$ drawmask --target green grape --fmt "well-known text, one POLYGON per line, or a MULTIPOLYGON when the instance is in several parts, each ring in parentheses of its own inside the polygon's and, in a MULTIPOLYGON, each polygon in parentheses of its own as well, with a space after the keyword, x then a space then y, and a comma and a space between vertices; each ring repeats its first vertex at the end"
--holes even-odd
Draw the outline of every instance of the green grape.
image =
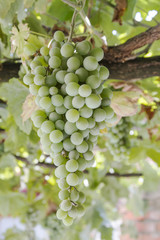
POLYGON ((41 46, 40 52, 42 56, 48 56, 49 52, 49 51, 48 47, 44 46, 42 48, 41 46))
POLYGON ((62 118, 63 117, 59 114, 55 112, 53 112, 49 114, 49 120, 53 121, 54 122, 58 121, 56 120, 61 120, 62 118))
POLYGON ((41 129, 38 129, 37 134, 39 137, 42 137, 43 133, 41 129))
POLYGON ((94 109, 99 107, 101 103, 101 101, 100 97, 95 94, 92 94, 86 98, 86 104, 88 108, 94 109))
POLYGON ((78 109, 84 106, 85 101, 83 97, 79 96, 75 96, 74 98, 73 96, 72 103, 73 107, 78 109))
POLYGON ((36 96, 35 101, 36 105, 39 106, 39 102, 41 98, 40 96, 36 96))
POLYGON ((36 75, 35 75, 34 79, 34 83, 39 86, 40 86, 45 84, 45 77, 39 74, 38 74, 36 75))
POLYGON ((71 142, 75 145, 80 145, 82 143, 83 139, 83 138, 82 134, 78 132, 74 132, 71 136, 70 138, 71 142))
POLYGON ((79 112, 77 110, 73 109, 69 109, 66 113, 66 119, 70 122, 74 123, 74 122, 78 121, 79 117, 79 112))
POLYGON ((64 57, 68 58, 72 56, 74 52, 74 47, 69 43, 65 43, 61 48, 61 55, 64 57))
POLYGON ((61 60, 61 56, 60 49, 59 47, 52 47, 49 52, 50 57, 56 56, 60 58, 61 60))
POLYGON ((66 74, 67 74, 67 71, 63 70, 61 70, 57 72, 56 75, 57 82, 58 82, 62 84, 64 83, 64 79, 66 74))
POLYGON ((92 89, 96 89, 100 86, 101 82, 101 81, 97 76, 93 75, 92 75, 88 77, 86 81, 86 82, 92 89))
POLYGON ((48 87, 56 86, 57 82, 56 78, 54 74, 50 75, 48 75, 45 80, 45 82, 48 87))
POLYGON ((65 226, 71 226, 73 223, 73 218, 72 218, 69 216, 66 217, 66 218, 62 220, 65 226))
POLYGON ((102 101, 101 105, 104 106, 109 106, 111 104, 111 100, 106 98, 104 99, 102 99, 102 101))
POLYGON ((23 78, 23 82, 27 85, 29 85, 33 84, 33 81, 34 75, 30 73, 26 74, 23 78))
POLYGON ((86 141, 83 141, 80 145, 76 146, 76 149, 79 153, 83 153, 87 152, 88 148, 88 145, 86 141))
POLYGON ((97 135, 99 134, 99 129, 97 125, 95 125, 95 127, 90 130, 90 132, 91 134, 96 136, 97 135))
POLYGON ((76 127, 80 130, 84 130, 88 128, 88 122, 86 118, 80 117, 76 123, 76 127))
POLYGON ((41 97, 48 96, 49 94, 49 88, 46 86, 41 86, 38 91, 38 95, 41 97))
POLYGON ((66 96, 67 95, 66 88, 66 84, 65 83, 61 86, 61 90, 60 91, 62 95, 66 96))
POLYGON ((100 85, 96 90, 95 88, 94 93, 96 93, 98 95, 102 93, 103 89, 102 85, 100 85))
POLYGON ((56 130, 57 129, 63 131, 64 129, 64 125, 65 125, 63 120, 57 120, 55 123, 56 130))
POLYGON ((49 134, 43 134, 40 140, 43 146, 46 147, 51 145, 50 139, 49 138, 49 134))
POLYGON ((76 188, 74 188, 71 190, 70 197, 71 201, 76 202, 79 198, 79 193, 76 188))
POLYGON ((75 172, 78 168, 78 162, 76 160, 72 159, 70 161, 69 159, 66 163, 66 170, 69 172, 75 172))
POLYGON ((60 42, 54 40, 54 42, 53 40, 51 47, 52 45, 52 48, 56 47, 60 48, 61 46, 60 42))
POLYGON ((72 73, 68 73, 65 75, 64 82, 67 84, 71 82, 75 82, 78 83, 78 79, 79 80, 76 74, 75 74, 71 72, 72 73))
POLYGON ((34 120, 37 116, 43 116, 45 119, 47 117, 46 113, 42 110, 38 110, 40 109, 36 110, 32 113, 31 118, 33 122, 34 120))
POLYGON ((85 41, 79 42, 76 46, 76 48, 77 52, 81 55, 87 55, 90 51, 91 50, 90 43, 88 41, 84 40, 85 41))
POLYGON ((79 183, 77 184, 81 184, 83 182, 84 178, 84 173, 80 171, 77 171, 76 174, 77 175, 79 179, 79 183))
POLYGON ((83 154, 84 158, 88 161, 92 160, 93 158, 94 157, 92 152, 90 151, 87 152, 83 154))
POLYGON ((77 131, 76 123, 72 123, 68 121, 67 121, 64 126, 64 131, 65 129, 66 134, 70 135, 77 131))
POLYGON ((105 120, 106 118, 106 114, 105 110, 101 109, 102 108, 98 108, 94 110, 93 114, 93 118, 94 118, 96 122, 101 122, 105 120))
POLYGON ((51 98, 52 103, 54 106, 58 107, 62 105, 64 101, 62 96, 59 94, 55 94, 57 95, 53 95, 51 98))
POLYGON ((57 113, 60 114, 64 114, 67 110, 63 105, 59 107, 57 107, 55 108, 57 113))
POLYGON ((53 86, 49 88, 49 91, 50 95, 56 95, 58 92, 58 88, 54 86, 53 86))
POLYGON ((68 183, 67 183, 65 178, 62 178, 58 180, 57 181, 59 188, 63 190, 68 188, 69 187, 68 183))
POLYGON ((111 119, 107 119, 107 123, 113 124, 116 123, 116 122, 118 119, 116 114, 114 113, 113 117, 111 119))
POLYGON ((68 211, 68 215, 72 218, 76 218, 77 216, 77 208, 74 206, 73 205, 70 211, 68 211))
POLYGON ((86 120, 88 120, 88 128, 94 128, 95 124, 95 119, 94 118, 90 118, 86 120))
POLYGON ((45 120, 45 117, 41 116, 36 116, 38 117, 35 117, 33 122, 35 126, 35 127, 40 128, 42 124, 45 120))
POLYGON ((64 177, 69 176, 67 175, 68 173, 65 167, 65 164, 63 164, 59 166, 55 169, 55 176, 58 178, 66 178, 64 177))
POLYGON ((79 184, 79 178, 76 173, 69 173, 66 178, 67 183, 71 186, 75 186, 79 184))
POLYGON ((79 157, 79 153, 75 150, 73 150, 69 152, 69 158, 72 159, 76 159, 76 161, 79 157))
POLYGON ((41 130, 46 133, 49 133, 55 129, 55 126, 53 122, 49 120, 46 120, 46 122, 45 120, 41 126, 41 130))
POLYGON ((79 84, 75 82, 71 82, 67 84, 66 87, 66 91, 69 96, 76 96, 78 94, 79 84))
POLYGON ((83 57, 78 53, 74 53, 73 56, 79 59, 80 63, 81 66, 83 63, 83 57))
POLYGON ((70 96, 66 96, 64 99, 64 104, 65 108, 69 109, 73 108, 72 103, 72 99, 74 99, 70 96))
POLYGON ((56 213, 57 218, 60 220, 61 220, 67 217, 67 212, 62 210, 63 209, 58 209, 56 213))
POLYGON ((87 138, 89 134, 89 129, 84 129, 86 130, 82 130, 81 133, 83 136, 83 138, 87 138))
POLYGON ((49 60, 49 66, 54 69, 55 68, 56 68, 60 67, 61 63, 61 59, 60 58, 56 56, 52 56, 49 60))
POLYGON ((74 71, 78 69, 79 68, 81 64, 80 61, 77 57, 74 56, 70 57, 67 61, 67 65, 70 71, 74 71))
POLYGON ((50 134, 50 138, 51 142, 56 143, 60 143, 63 139, 63 133, 59 130, 53 130, 50 134))
POLYGON ((85 159, 83 158, 79 158, 78 161, 78 170, 80 171, 84 171, 86 168, 87 164, 85 159))
POLYGON ((60 200, 64 200, 68 198, 69 196, 69 191, 67 190, 61 190, 58 195, 58 196, 60 200))
POLYGON ((57 154, 54 158, 54 160, 53 161, 56 166, 59 166, 65 162, 65 157, 61 154, 57 154))
POLYGON ((29 90, 32 95, 36 96, 38 93, 39 88, 41 87, 34 84, 32 84, 29 86, 29 90))
POLYGON ((52 105, 48 108, 46 110, 47 115, 48 115, 55 110, 55 107, 51 104, 52 105))
POLYGON ((51 99, 48 97, 43 97, 41 98, 39 103, 41 108, 46 109, 47 109, 51 106, 52 102, 51 104, 51 99))
POLYGON ((57 42, 61 42, 65 40, 64 39, 65 37, 63 32, 61 31, 56 31, 54 34, 54 38, 57 42))
POLYGON ((39 61, 33 60, 30 64, 31 69, 34 70, 37 66, 41 66, 41 62, 39 61))
MULTIPOLYGON (((94 111, 85 105, 80 109, 80 116, 86 118, 92 117, 91 116, 93 112, 94 111)), ((77 118, 77 120, 78 120, 78 119, 77 118)))
POLYGON ((69 138, 66 138, 63 142, 64 151, 65 150, 69 152, 72 151, 75 147, 76 146, 72 144, 69 138))
POLYGON ((103 98, 107 98, 111 99, 113 95, 113 92, 108 88, 104 88, 101 94, 102 99, 103 98))
POLYGON ((80 86, 78 90, 79 95, 82 97, 88 97, 91 93, 92 91, 90 86, 86 84, 84 84, 80 86))
POLYGON ((109 71, 106 67, 102 66, 100 66, 99 72, 99 76, 101 80, 106 80, 109 76, 109 71))
POLYGON ((112 108, 108 106, 104 107, 103 108, 106 114, 106 118, 107 120, 112 118, 114 116, 114 112, 112 108))
POLYGON ((36 75, 40 75, 45 76, 46 74, 46 69, 42 66, 37 66, 34 70, 34 74, 36 75))
POLYGON ((97 136, 91 134, 89 135, 89 139, 92 143, 93 142, 97 141, 97 136))
POLYGON ((106 122, 104 121, 100 122, 98 124, 99 129, 104 129, 106 126, 106 122))
POLYGON ((83 206, 82 205, 78 205, 77 209, 77 213, 78 217, 82 217, 85 213, 85 210, 83 206))
POLYGON ((83 192, 79 192, 79 196, 78 203, 79 201, 82 205, 86 200, 86 197, 83 192))
POLYGON ((93 49, 92 50, 90 53, 90 55, 95 57, 96 58, 98 62, 102 60, 104 56, 104 53, 102 49, 97 47, 93 49))
POLYGON ((84 59, 83 64, 84 68, 89 71, 93 71, 97 69, 98 65, 98 63, 95 57, 91 56, 88 56, 84 59))
POLYGON ((23 50, 25 55, 30 56, 34 55, 36 53, 37 49, 37 48, 34 44, 30 43, 26 43, 23 50))
POLYGON ((78 69, 77 68, 76 72, 75 72, 79 79, 79 81, 83 83, 87 81, 86 80, 88 76, 88 71, 84 68, 82 67, 78 69))
POLYGON ((71 210, 72 206, 72 204, 70 200, 63 200, 60 205, 60 207, 63 211, 67 211, 71 210))
POLYGON ((62 57, 61 62, 61 67, 63 70, 67 70, 68 66, 67 68, 67 58, 62 57))

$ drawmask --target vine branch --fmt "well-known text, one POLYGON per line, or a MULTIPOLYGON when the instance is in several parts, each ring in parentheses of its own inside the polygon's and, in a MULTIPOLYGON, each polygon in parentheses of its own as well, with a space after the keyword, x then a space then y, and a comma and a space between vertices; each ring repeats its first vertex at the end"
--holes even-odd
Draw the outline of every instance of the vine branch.
POLYGON ((70 31, 68 38, 68 42, 70 42, 72 39, 73 31, 75 23, 76 16, 77 14, 77 10, 74 10, 74 12, 72 18, 71 24, 70 31))

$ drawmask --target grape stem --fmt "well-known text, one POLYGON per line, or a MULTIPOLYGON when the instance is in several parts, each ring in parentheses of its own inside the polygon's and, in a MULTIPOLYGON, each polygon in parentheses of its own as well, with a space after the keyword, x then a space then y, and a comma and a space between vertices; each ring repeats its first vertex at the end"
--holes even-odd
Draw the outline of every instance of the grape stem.
POLYGON ((75 9, 73 14, 71 23, 70 32, 68 38, 68 42, 72 41, 72 37, 75 23, 75 21, 77 14, 77 10, 75 9))
POLYGON ((52 37, 41 33, 40 33, 32 31, 30 31, 31 34, 40 36, 46 38, 50 39, 52 37))

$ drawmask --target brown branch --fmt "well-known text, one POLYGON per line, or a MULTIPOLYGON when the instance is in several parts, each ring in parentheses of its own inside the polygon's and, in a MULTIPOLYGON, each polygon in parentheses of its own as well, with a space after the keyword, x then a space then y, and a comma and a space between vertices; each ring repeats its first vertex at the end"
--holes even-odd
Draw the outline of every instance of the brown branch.
MULTIPOLYGON (((57 167, 53 164, 43 162, 39 162, 35 164, 33 164, 29 161, 27 160, 29 159, 18 156, 15 155, 16 159, 17 159, 27 164, 27 165, 38 166, 44 167, 47 168, 53 168, 53 169, 57 167)), ((141 173, 127 173, 121 174, 116 172, 114 173, 106 173, 106 176, 109 177, 113 176, 116 177, 139 177, 144 175, 141 173)), ((90 172, 87 170, 86 170, 83 172, 87 174, 90 172)))
POLYGON ((105 60, 107 60, 109 62, 123 62, 136 58, 136 55, 133 54, 133 51, 142 47, 148 44, 150 44, 159 39, 160 39, 160 24, 150 28, 146 31, 137 35, 134 37, 130 39, 123 44, 117 46, 109 47, 108 48, 105 52, 105 60))

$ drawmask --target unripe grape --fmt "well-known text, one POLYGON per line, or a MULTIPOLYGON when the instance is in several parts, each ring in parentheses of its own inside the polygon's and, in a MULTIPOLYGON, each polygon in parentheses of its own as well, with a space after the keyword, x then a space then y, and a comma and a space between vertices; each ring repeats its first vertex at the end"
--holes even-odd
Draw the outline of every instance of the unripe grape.
POLYGON ((89 71, 93 71, 93 70, 97 69, 98 65, 98 63, 95 57, 91 56, 88 56, 84 59, 83 64, 84 68, 89 71))
POLYGON ((69 152, 69 158, 72 159, 76 159, 76 161, 79 157, 79 153, 75 150, 73 150, 69 152))
POLYGON ((45 77, 39 74, 38 74, 36 75, 35 75, 34 79, 34 83, 39 86, 44 85, 45 81, 45 77))
POLYGON ((57 112, 53 112, 49 114, 49 120, 53 121, 54 122, 58 120, 61 120, 62 118, 62 116, 61 115, 56 113, 57 112))
POLYGON ((94 118, 96 122, 101 122, 105 120, 106 118, 106 111, 100 108, 98 108, 94 110, 93 117, 94 118))
POLYGON ((71 72, 69 73, 68 73, 65 75, 64 82, 67 84, 71 82, 75 82, 78 83, 78 79, 79 80, 76 74, 75 74, 71 72))
POLYGON ((67 183, 65 178, 60 178, 62 179, 57 180, 58 185, 60 189, 67 189, 69 187, 68 183, 67 183))
POLYGON ((60 49, 59 47, 52 47, 49 52, 50 57, 56 56, 60 58, 61 60, 61 56, 60 49))
POLYGON ((61 52, 62 56, 68 58, 72 56, 74 52, 74 47, 69 43, 65 43, 61 48, 61 52))
POLYGON ((59 42, 55 40, 53 41, 51 47, 52 45, 52 48, 56 47, 60 48, 61 46, 60 42, 59 42))
POLYGON ((85 129, 85 130, 80 131, 83 136, 83 138, 87 138, 89 134, 89 129, 85 129))
POLYGON ((54 39, 58 42, 62 42, 64 40, 64 36, 65 37, 63 32, 61 31, 56 31, 54 34, 54 39))
POLYGON ((48 47, 44 46, 42 47, 41 47, 40 51, 41 55, 46 56, 49 54, 49 50, 48 47))
POLYGON ((50 140, 54 143, 58 143, 62 141, 63 139, 63 133, 59 130, 53 130, 50 134, 50 140))
POLYGON ((62 156, 62 154, 58 154, 55 156, 53 161, 56 166, 59 166, 65 162, 65 158, 66 157, 62 156))
POLYGON ((75 72, 79 79, 79 81, 83 83, 87 81, 86 80, 88 76, 88 71, 84 68, 82 67, 78 69, 77 68, 76 72, 75 72))
POLYGON ((69 109, 73 108, 72 103, 72 99, 74 99, 70 96, 66 96, 64 99, 64 106, 68 109, 69 109))
POLYGON ((58 195, 60 200, 64 200, 68 198, 69 196, 69 191, 67 190, 61 190, 58 195))
POLYGON ((38 95, 41 97, 48 96, 49 94, 49 88, 46 86, 41 86, 38 91, 38 95))
POLYGON ((78 205, 77 209, 77 213, 78 217, 82 217, 85 213, 85 210, 83 206, 82 205, 78 205))
POLYGON ((78 90, 80 86, 79 85, 79 84, 75 82, 71 82, 67 84, 66 87, 66 91, 69 96, 76 96, 78 94, 78 90))
POLYGON ((57 95, 53 95, 51 98, 52 103, 53 105, 58 107, 62 105, 64 101, 62 96, 59 94, 55 94, 57 95))
POLYGON ((76 174, 77 175, 79 179, 79 183, 77 184, 81 184, 83 182, 84 178, 84 173, 80 171, 77 171, 76 174))
POLYGON ((67 121, 64 126, 64 129, 67 134, 70 135, 77 131, 76 123, 72 123, 67 121))
POLYGON ((108 106, 104 107, 103 108, 106 114, 106 118, 107 120, 112 118, 114 116, 114 112, 112 108, 108 106))
POLYGON ((64 129, 64 125, 65 125, 63 120, 57 120, 55 123, 56 130, 57 129, 63 131, 64 129))
POLYGON ((80 171, 84 171, 86 168, 87 164, 85 159, 83 158, 79 158, 78 161, 78 170, 80 171))
POLYGON ((107 98, 111 99, 113 95, 113 92, 108 88, 104 88, 101 94, 102 99, 103 98, 107 98))
POLYGON ((109 76, 109 71, 106 67, 102 66, 100 66, 99 72, 99 76, 101 80, 106 80, 109 76))
POLYGON ((60 208, 64 211, 69 211, 72 207, 72 202, 71 204, 70 200, 63 200, 60 205, 60 208))
POLYGON ((23 78, 23 80, 26 85, 30 85, 33 84, 34 75, 30 73, 26 74, 23 78))
POLYGON ((92 109, 98 108, 100 106, 101 102, 101 101, 100 97, 95 94, 92 94, 86 98, 86 103, 87 107, 88 107, 92 109))
POLYGON ((62 220, 65 226, 71 226, 73 223, 73 218, 72 218, 69 216, 66 217, 66 218, 62 220))
POLYGON ((58 82, 62 84, 64 83, 64 79, 66 74, 67 74, 67 71, 63 70, 61 70, 57 72, 56 75, 57 82, 58 82))
POLYGON ((57 113, 60 114, 64 114, 67 110, 63 105, 55 108, 57 113))
POLYGON ((75 147, 74 143, 73 145, 69 138, 66 138, 63 142, 64 151, 65 150, 69 152, 72 151, 75 147))
POLYGON ((36 116, 38 117, 35 117, 33 122, 35 126, 35 127, 40 128, 40 127, 45 120, 45 117, 41 116, 36 116))
POLYGON ((50 95, 56 95, 58 92, 58 88, 53 86, 54 87, 50 87, 49 90, 50 95))
POLYGON ((52 68, 56 68, 60 67, 61 63, 61 59, 60 58, 56 56, 52 56, 49 60, 49 66, 52 68))
POLYGON ((86 160, 89 161, 93 159, 93 153, 90 151, 87 152, 83 154, 83 155, 86 160))
POLYGON ((51 99, 48 97, 43 97, 41 98, 39 103, 41 108, 46 109, 47 109, 51 106, 52 102, 51 104, 51 99))
POLYGON ((42 65, 40 61, 33 60, 30 64, 31 69, 34 70, 37 66, 41 66, 42 65))
POLYGON ((78 193, 77 189, 73 188, 71 191, 70 197, 71 201, 76 202, 79 198, 79 191, 78 193))
POLYGON ((61 220, 67 217, 67 212, 62 210, 63 209, 58 209, 56 213, 57 218, 60 220, 61 220))
POLYGON ((50 133, 51 131, 55 129, 55 126, 53 122, 49 120, 46 120, 46 122, 45 120, 41 126, 41 130, 46 133, 50 133))
POLYGON ((65 167, 65 164, 63 164, 59 166, 55 169, 55 176, 58 178, 65 178, 66 177, 68 173, 65 167))
POLYGON ((84 84, 80 86, 78 90, 79 95, 83 97, 87 97, 90 96, 90 95, 92 91, 90 86, 86 84, 84 84))
POLYGON ((68 215, 72 218, 76 218, 77 216, 77 208, 74 206, 73 205, 71 209, 68 213, 68 215))
POLYGON ((32 113, 31 118, 33 122, 34 120, 37 116, 43 116, 45 119, 47 117, 46 113, 42 110, 38 110, 40 109, 36 110, 32 113))
POLYGON ((92 89, 96 89, 100 86, 101 82, 101 81, 97 76, 93 75, 92 75, 88 77, 86 81, 86 82, 92 89))
POLYGON ((76 173, 69 173, 66 178, 67 183, 71 186, 75 186, 78 185, 79 181, 79 178, 76 173))
POLYGON ((88 128, 88 122, 86 118, 80 117, 76 123, 76 127, 80 130, 84 130, 88 128))
POLYGON ((76 49, 79 54, 82 55, 87 55, 90 51, 90 43, 88 41, 84 40, 85 41, 80 42, 76 45, 76 49))
POLYGON ((78 203, 79 201, 82 205, 85 201, 86 199, 86 197, 83 192, 79 192, 79 196, 78 203))
POLYGON ((88 148, 88 145, 86 141, 83 141, 80 145, 76 146, 76 149, 79 153, 83 153, 87 152, 88 148))
POLYGON ((80 109, 79 113, 80 111, 80 116, 86 118, 92 117, 91 116, 93 112, 94 111, 85 105, 80 109))
POLYGON ((32 84, 29 86, 29 90, 32 95, 36 96, 38 93, 39 88, 41 87, 34 84, 32 84))
POLYGON ((24 50, 25 55, 30 56, 34 55, 37 49, 37 48, 34 44, 30 43, 26 43, 23 50, 24 50))
POLYGON ((78 168, 78 162, 76 160, 72 159, 70 161, 69 159, 66 163, 66 168, 68 172, 75 172, 78 168))
POLYGON ((90 55, 95 57, 96 58, 98 62, 102 60, 104 56, 104 53, 102 49, 97 47, 93 49, 92 50, 90 53, 90 55))
POLYGON ((80 96, 75 96, 74 98, 73 96, 72 103, 73 107, 78 109, 83 107, 85 102, 84 98, 80 96))
POLYGON ((37 66, 34 70, 34 74, 36 75, 40 74, 39 75, 45 76, 46 74, 46 69, 42 66, 37 66))
POLYGON ((83 137, 81 133, 77 132, 76 132, 72 134, 70 140, 71 138, 71 142, 75 145, 80 145, 82 142, 83 141, 83 137))
POLYGON ((75 122, 79 119, 79 112, 78 111, 74 109, 71 109, 67 111, 66 114, 66 119, 70 122, 74 123, 75 122))
POLYGON ((89 118, 88 121, 89 126, 87 127, 92 128, 95 126, 95 119, 93 118, 89 118))
POLYGON ((50 75, 48 75, 45 80, 45 82, 48 87, 56 86, 57 82, 56 78, 54 74, 50 75))
POLYGON ((70 71, 74 71, 78 69, 79 68, 81 63, 80 62, 80 61, 77 57, 73 56, 74 57, 70 57, 67 61, 67 65, 70 71))

